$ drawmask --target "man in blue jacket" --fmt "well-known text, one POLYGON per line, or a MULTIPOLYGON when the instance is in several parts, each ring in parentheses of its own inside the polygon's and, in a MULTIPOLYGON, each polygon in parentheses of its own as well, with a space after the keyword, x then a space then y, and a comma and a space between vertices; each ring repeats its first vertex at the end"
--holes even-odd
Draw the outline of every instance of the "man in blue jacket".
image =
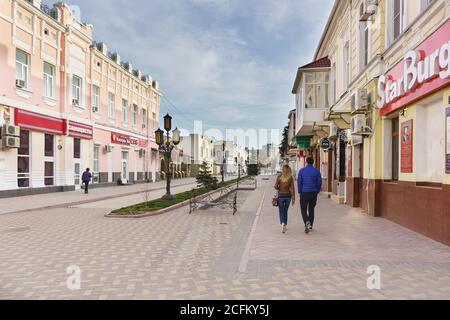
POLYGON ((88 167, 84 173, 83 171, 82 177, 82 181, 84 185, 85 189, 85 194, 88 194, 88 190, 89 184, 92 178, 92 175, 89 168, 88 167))
POLYGON ((310 156, 307 160, 307 166, 300 170, 298 177, 298 191, 300 195, 300 203, 302 216, 305 224, 305 233, 309 234, 308 233, 312 230, 314 222, 314 212, 317 201, 318 194, 320 193, 322 185, 322 180, 320 171, 313 167, 314 161, 310 156))

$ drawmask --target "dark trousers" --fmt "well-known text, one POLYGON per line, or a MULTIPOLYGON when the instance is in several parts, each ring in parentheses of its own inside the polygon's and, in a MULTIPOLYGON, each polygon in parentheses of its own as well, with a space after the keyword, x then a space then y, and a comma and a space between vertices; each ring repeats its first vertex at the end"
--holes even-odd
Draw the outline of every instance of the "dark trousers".
POLYGON ((300 204, 302 216, 305 224, 309 221, 313 227, 314 222, 315 208, 317 201, 318 193, 302 193, 300 196, 300 204))
POLYGON ((88 193, 88 190, 89 182, 84 182, 85 187, 84 190, 85 188, 85 193, 88 193))

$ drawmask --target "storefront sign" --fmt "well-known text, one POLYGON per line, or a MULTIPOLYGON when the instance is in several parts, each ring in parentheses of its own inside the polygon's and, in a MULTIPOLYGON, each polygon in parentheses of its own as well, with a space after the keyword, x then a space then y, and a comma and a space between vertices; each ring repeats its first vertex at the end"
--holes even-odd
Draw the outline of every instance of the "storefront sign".
POLYGON ((89 139, 89 140, 93 138, 93 127, 89 125, 87 125, 72 121, 73 120, 68 120, 67 125, 67 134, 72 137, 80 138, 85 139, 89 139))
POLYGON ((378 96, 377 106, 381 109, 381 115, 383 116, 436 91, 445 86, 450 84, 450 19, 432 35, 428 38, 414 50, 407 53, 402 62, 393 67, 386 75, 381 75, 379 79, 377 88, 378 96))
POLYGON ((63 135, 65 134, 65 120, 61 119, 24 110, 15 108, 15 125, 19 126, 23 129, 40 132, 52 134, 63 135))
POLYGON ((401 173, 413 173, 413 120, 410 120, 401 124, 401 173))
POLYGON ((0 126, 3 126, 5 123, 10 122, 10 107, 8 106, 0 105, 0 126))
POLYGON ((136 138, 126 135, 124 135, 112 132, 111 135, 111 139, 112 143, 124 145, 128 146, 132 146, 146 148, 148 144, 148 142, 144 140, 140 140, 136 138))
POLYGON ((450 175, 450 107, 446 109, 446 173, 449 173, 450 175))

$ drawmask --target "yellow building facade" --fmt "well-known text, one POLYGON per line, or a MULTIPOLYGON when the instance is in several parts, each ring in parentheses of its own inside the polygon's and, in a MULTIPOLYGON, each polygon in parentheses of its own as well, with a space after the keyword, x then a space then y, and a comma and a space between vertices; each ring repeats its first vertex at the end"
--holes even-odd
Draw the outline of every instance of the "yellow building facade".
MULTIPOLYGON (((316 157, 316 166, 320 168, 324 177, 328 177, 324 191, 330 192, 332 198, 341 203, 360 208, 371 215, 384 217, 446 244, 450 244, 450 78, 449 70, 450 40, 450 0, 382 0, 378 1, 342 0, 335 3, 313 60, 329 59, 328 110, 323 113, 323 119, 313 119, 311 134, 317 145, 311 145, 309 152, 316 157), (324 149, 330 141, 332 147, 324 149)), ((307 96, 308 92, 302 92, 294 87, 293 93, 297 94, 300 101, 307 96)), ((300 122, 297 134, 301 136, 304 131, 300 122)), ((305 112, 296 117, 307 116, 305 112)), ((298 73, 296 81, 301 81, 298 73)))

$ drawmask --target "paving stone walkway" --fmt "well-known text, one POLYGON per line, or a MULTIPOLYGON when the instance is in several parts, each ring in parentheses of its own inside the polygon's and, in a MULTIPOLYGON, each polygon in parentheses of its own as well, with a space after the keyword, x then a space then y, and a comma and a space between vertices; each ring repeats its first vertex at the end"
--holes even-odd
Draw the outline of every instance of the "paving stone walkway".
POLYGON ((58 208, 0 215, 0 299, 385 299, 450 299, 450 248, 381 218, 373 218, 347 206, 334 204, 322 195, 318 207, 316 230, 308 236, 304 234, 297 203, 290 211, 289 231, 286 235, 281 234, 276 208, 271 207, 273 179, 267 180, 259 178, 257 191, 239 191, 239 211, 234 217, 229 210, 214 209, 202 210, 189 215, 186 207, 158 216, 141 219, 110 219, 102 217, 113 205, 107 201, 76 206, 72 208, 58 208), (367 267, 377 265, 381 271, 381 290, 367 289, 367 267), (79 290, 67 289, 68 266, 78 266, 81 271, 81 285, 79 290))

